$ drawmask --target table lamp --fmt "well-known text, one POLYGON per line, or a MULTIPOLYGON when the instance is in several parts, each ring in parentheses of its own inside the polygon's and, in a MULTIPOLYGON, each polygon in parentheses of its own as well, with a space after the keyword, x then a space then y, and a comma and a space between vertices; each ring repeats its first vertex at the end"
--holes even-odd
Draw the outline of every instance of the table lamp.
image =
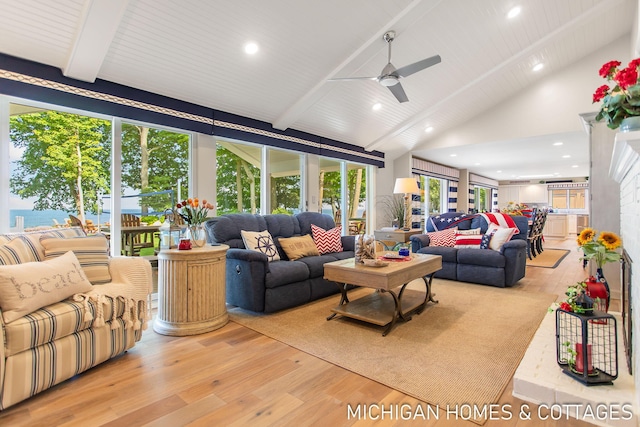
POLYGON ((409 195, 419 193, 417 182, 414 178, 396 178, 395 184, 393 192, 396 194, 404 194, 405 212, 404 219, 404 223, 403 230, 407 231, 411 229, 411 211, 410 204, 409 195))

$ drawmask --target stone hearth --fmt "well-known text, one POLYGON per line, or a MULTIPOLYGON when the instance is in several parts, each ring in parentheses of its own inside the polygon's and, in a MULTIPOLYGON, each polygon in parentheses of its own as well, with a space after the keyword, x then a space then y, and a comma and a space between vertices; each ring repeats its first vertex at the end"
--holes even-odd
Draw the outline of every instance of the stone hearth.
MULTIPOLYGON (((549 313, 543 320, 528 348, 514 376, 513 383, 513 396, 538 405, 542 405, 543 409, 552 408, 554 416, 559 416, 559 411, 562 410, 562 420, 568 415, 601 426, 637 427, 638 413, 631 417, 620 408, 626 403, 625 411, 633 410, 635 391, 633 378, 629 373, 624 356, 624 349, 620 316, 616 314, 618 331, 618 377, 612 385, 586 386, 563 373, 556 360, 555 325, 555 313, 549 313), (589 416, 587 405, 593 410, 594 416, 589 416), (598 420, 598 409, 605 419, 598 420), (576 409, 581 412, 576 414, 576 409)), ((538 420, 537 413, 533 410, 531 420, 538 420)), ((545 411, 543 417, 550 416, 549 411, 545 411)))

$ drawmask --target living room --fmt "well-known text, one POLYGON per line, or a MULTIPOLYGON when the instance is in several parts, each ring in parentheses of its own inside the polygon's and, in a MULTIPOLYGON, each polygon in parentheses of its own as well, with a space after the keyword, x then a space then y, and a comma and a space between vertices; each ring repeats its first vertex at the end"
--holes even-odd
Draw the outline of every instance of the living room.
MULTIPOLYGON (((107 10, 102 16, 102 26, 90 28, 96 13, 100 16, 100 11, 90 10, 89 3, 60 8, 41 4, 34 9, 20 9, 11 4, 4 5, 7 10, 15 10, 15 14, 8 13, 6 19, 16 21, 23 30, 39 22, 49 22, 44 26, 55 31, 56 25, 47 18, 58 15, 66 17, 60 27, 69 39, 76 41, 72 54, 60 47, 54 49, 55 38, 46 39, 39 36, 42 44, 30 44, 19 37, 20 31, 7 23, 6 34, 2 34, 5 43, 0 45, 3 75, 0 81, 2 130, 2 141, 9 141, 8 121, 10 105, 20 104, 24 101, 37 107, 69 109, 75 111, 82 111, 75 102, 86 94, 60 93, 60 88, 43 87, 43 75, 50 75, 51 70, 65 69, 66 76, 49 80, 57 83, 72 81, 75 88, 105 88, 100 85, 105 82, 148 91, 146 100, 169 98, 191 103, 188 117, 173 118, 168 122, 164 116, 158 123, 158 112, 147 112, 139 116, 141 121, 183 130, 185 122, 212 122, 205 132, 191 129, 195 134, 191 155, 193 176, 189 186, 189 193, 210 200, 219 200, 215 185, 217 177, 212 172, 216 159, 216 145, 222 140, 233 148, 233 143, 250 142, 257 145, 267 140, 270 147, 287 149, 297 154, 290 159, 305 178, 301 191, 300 210, 322 210, 319 180, 323 158, 331 159, 339 171, 343 161, 345 170, 352 164, 363 168, 366 185, 366 201, 359 211, 366 211, 366 229, 370 232, 391 225, 378 205, 379 198, 392 195, 395 179, 412 175, 415 160, 428 161, 457 170, 460 175, 457 196, 453 196, 448 189, 440 195, 447 202, 439 207, 441 211, 450 210, 452 198, 458 197, 454 209, 466 211, 472 208, 466 198, 459 196, 469 191, 469 172, 501 184, 516 179, 509 175, 503 179, 495 171, 503 169, 492 162, 497 159, 515 165, 516 155, 505 152, 498 153, 488 152, 487 159, 478 159, 479 165, 457 163, 463 151, 458 151, 458 157, 452 157, 452 146, 464 150, 465 146, 490 142, 516 140, 526 144, 541 144, 546 137, 578 133, 584 135, 582 148, 586 153, 595 145, 612 144, 616 132, 607 129, 603 123, 594 124, 592 132, 585 131, 585 123, 594 123, 588 115, 597 111, 597 106, 592 104, 591 94, 603 82, 597 75, 598 69, 609 60, 617 59, 625 63, 634 56, 632 29, 622 25, 609 33, 606 43, 603 36, 589 41, 596 47, 586 53, 564 55, 570 58, 556 65, 550 64, 540 77, 526 77, 526 82, 513 91, 504 87, 504 96, 499 95, 502 81, 498 76, 489 78, 490 72, 496 68, 506 72, 514 72, 512 68, 523 68, 519 60, 530 61, 526 56, 538 48, 558 42, 556 38, 570 32, 571 24, 586 24, 606 14, 605 22, 625 21, 636 14, 636 4, 632 1, 596 1, 581 6, 579 11, 565 12, 569 5, 562 2, 561 11, 572 17, 549 25, 548 30, 526 49, 526 54, 513 53, 496 61, 488 57, 462 60, 484 64, 474 71, 476 77, 460 76, 458 86, 465 86, 458 93, 455 86, 434 87, 433 81, 445 82, 447 72, 456 75, 450 68, 440 72, 438 68, 456 55, 443 49, 443 41, 430 45, 423 40, 438 39, 434 34, 413 33, 409 30, 418 24, 411 21, 433 13, 428 22, 450 15, 461 13, 465 6, 457 3, 448 12, 444 2, 408 1, 376 9, 364 4, 348 6, 339 19, 332 10, 342 10, 341 5, 309 6, 305 14, 321 16, 319 23, 300 18, 280 21, 270 14, 272 26, 286 28, 290 38, 307 30, 313 34, 308 37, 316 40, 313 48, 291 47, 285 59, 284 55, 269 65, 258 55, 260 73, 250 73, 247 58, 239 59, 237 64, 227 63, 231 72, 216 76, 213 71, 200 71, 213 58, 222 58, 223 54, 219 51, 227 41, 202 34, 211 50, 204 54, 201 48, 192 53, 192 58, 184 64, 195 77, 205 73, 205 80, 223 79, 225 87, 208 94, 201 93, 185 82, 175 85, 149 81, 145 83, 145 74, 156 72, 164 75, 164 68, 159 66, 150 71, 144 68, 142 60, 151 48, 131 56, 119 50, 127 51, 125 36, 132 29, 131 16, 151 14, 143 31, 158 36, 164 26, 152 22, 164 22, 168 15, 180 16, 180 5, 168 11, 149 12, 148 8, 131 15, 133 9, 141 6, 123 0, 118 6, 101 5, 115 10, 107 10), (326 78, 335 78, 366 75, 377 75, 387 59, 389 43, 382 40, 383 30, 394 28, 398 39, 393 41, 392 62, 399 66, 432 55, 441 54, 443 62, 402 80, 409 102, 399 103, 395 96, 373 82, 325 82, 326 78), (345 48, 333 56, 321 57, 328 63, 311 76, 305 72, 296 71, 299 78, 284 79, 278 71, 280 67, 296 68, 296 61, 292 57, 298 56, 300 61, 309 61, 308 57, 325 50, 337 50, 343 43, 345 48), (362 9, 375 16, 368 29, 360 29, 354 39, 347 36, 350 26, 347 20, 361 18, 359 13, 362 9), (232 90, 250 80, 260 80, 262 89, 256 88, 245 94, 232 90), (88 24, 88 34, 70 35, 68 29, 76 26, 79 21, 88 24), (370 100, 380 98, 382 115, 370 117, 370 100), (130 68, 133 77, 124 81, 119 73, 130 68), (327 30, 334 19, 340 22, 336 30, 327 30), (429 122, 436 119, 435 110, 441 110, 443 115, 438 122, 429 122), (421 92, 434 92, 433 97, 422 98, 421 92), (360 122, 349 121, 354 116, 366 116, 360 122), (283 105, 273 106, 279 96, 284 99, 283 105), (302 167, 298 153, 307 153, 302 167), (92 75, 100 80, 96 84, 87 82, 92 75), (327 33, 328 39, 321 43, 319 34, 327 33), (28 83, 21 78, 27 75, 36 78, 28 83), (323 105, 315 103, 325 98, 332 102, 323 105), (435 126, 431 133, 425 132, 425 125, 435 126), (269 86, 278 87, 277 92, 266 91, 269 86), (329 110, 336 116, 322 115, 329 110), (477 92, 472 98, 468 90, 477 92), (471 105, 477 106, 478 110, 471 110, 471 105), (98 49, 100 43, 107 44, 98 49), (229 75, 236 79, 234 84, 229 75), (281 129, 293 128, 288 132, 281 129), (26 24, 33 17, 33 23, 26 24), (81 69, 84 64, 89 69, 81 69), (308 117, 303 112, 311 112, 308 117), (219 134, 210 129, 215 128, 219 134)), ((232 349, 236 344, 246 350, 240 355, 249 357, 253 350, 239 343, 246 341, 261 346, 266 350, 277 346, 265 337, 238 326, 230 324, 207 340, 198 343, 199 347, 211 345, 220 352, 220 359, 237 357, 232 349)), ((380 402, 387 398, 391 403, 400 401, 392 391, 379 391, 380 385, 351 377, 333 367, 328 367, 306 354, 288 349, 278 349, 280 357, 286 358, 290 356, 330 375, 344 377, 348 388, 352 387, 362 395, 360 400, 380 402)), ((176 349, 166 350, 179 358, 180 351, 189 351, 187 340, 154 337, 142 342, 128 354, 141 352, 146 348, 160 351, 165 343, 176 343, 176 349)), ((634 241, 620 227, 616 228, 608 222, 610 203, 602 198, 592 213, 596 217, 592 225, 599 229, 608 229, 621 233, 625 243, 634 241)), ((9 193, 9 176, 4 171, 0 179, 0 208, 5 219, 13 208, 9 193)), ((105 100, 87 99, 81 101, 87 111, 108 116, 105 100)), ((564 175, 558 179, 566 180, 581 179, 590 175, 589 162, 584 162, 570 175, 564 175)), ((195 5, 187 18, 182 21, 177 33, 190 33, 184 29, 198 18, 195 5)), ((237 16, 239 12, 228 5, 216 4, 220 15, 237 16)), ((285 414, 287 406, 297 404, 287 396, 276 405, 279 411, 285 414)), ((178 54, 180 50, 189 50, 187 42, 178 45, 166 44, 167 51, 178 54)), ((269 195, 263 190, 256 206, 269 206, 269 195)), ((9 162, 9 144, 3 143, 0 160, 9 162)), ((548 286, 547 291, 561 294, 567 283, 548 286)), ((502 15, 503 2, 495 2, 491 17, 502 15)), ((554 162, 549 158, 548 164, 538 165, 538 173, 545 175, 556 172, 543 170, 543 166, 552 168, 554 162)), ((551 280, 540 272, 537 276, 527 276, 527 280, 551 280)), ((216 404, 214 396, 201 402, 202 408, 216 404)), ((6 232, 14 225, 4 220, 0 231, 6 232)), ((115 239, 113 249, 115 254, 120 252, 120 239, 115 239)), ((252 158, 269 164, 269 159, 261 159, 260 149, 252 158)), ((580 270, 565 274, 569 278, 585 274, 580 270)), ((57 387, 64 390, 74 386, 74 380, 57 387)), ((97 376, 89 370, 81 376, 90 378, 97 376)), ((305 13, 305 7, 298 5, 298 16, 305 13)), ((229 34, 229 39, 238 40, 231 31, 218 34, 229 34)), ((336 414, 334 419, 338 424, 346 422, 336 414)), ((349 217, 343 214, 343 225, 348 226, 349 217)), ((542 6, 527 6, 533 9, 552 7, 546 4, 542 6)), ((251 378, 246 378, 246 384, 237 387, 250 387, 251 378)), ((149 377, 142 380, 153 385, 153 378, 149 377)), ((195 388, 207 385, 194 385, 194 396, 200 393, 195 388)), ((601 192, 592 194, 594 198, 603 197, 601 192)), ((345 194, 341 206, 348 206, 345 194)), ((578 38, 583 34, 571 33, 571 37, 578 38)), ((218 62, 210 70, 216 70, 221 66, 218 62)), ((114 366, 122 362, 122 358, 113 361, 114 366)), ((148 330, 145 334, 153 337, 154 331, 148 330)), ((590 185, 598 185, 591 176, 590 185)), ((309 388, 303 392, 310 394, 314 391, 309 388)), ((281 415, 281 421, 286 422, 286 415, 281 415)), ((539 178, 531 178, 531 182, 538 182, 539 178)), ((256 22, 260 18, 255 18, 247 22, 256 22)), ((198 355, 192 363, 199 363, 198 355)), ((19 413, 14 411, 12 416, 17 417, 19 413)), ((101 393, 97 386, 94 393, 101 393)), ((276 163, 270 164, 276 171, 276 163)), ((611 192, 605 186, 604 193, 611 192)), ((114 223, 112 232, 118 229, 114 223)), ((192 33, 185 37, 195 38, 192 33)), ((464 17, 473 13, 466 11, 464 17)), ((522 25, 528 28, 534 24, 522 25)), ((174 73, 169 80, 175 80, 174 73)), ((237 400, 236 405, 243 405, 237 400)), ((106 423, 110 416, 105 416, 106 423)), ((26 410, 32 412, 34 407, 26 410)), ((519 167, 524 170, 524 164, 519 167)))

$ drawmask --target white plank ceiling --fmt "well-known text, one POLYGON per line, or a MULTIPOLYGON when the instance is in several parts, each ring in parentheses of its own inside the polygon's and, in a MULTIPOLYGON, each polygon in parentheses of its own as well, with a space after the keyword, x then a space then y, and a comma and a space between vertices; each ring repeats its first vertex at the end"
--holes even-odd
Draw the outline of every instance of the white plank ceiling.
MULTIPOLYGON (((637 5, 634 0, 291 0, 19 0, 0 0, 0 52, 61 68, 70 77, 91 81, 98 78, 272 123, 278 129, 292 128, 385 152, 389 161, 411 150, 421 156, 503 180, 488 169, 474 169, 474 164, 454 163, 447 148, 430 149, 429 141, 460 122, 477 116, 545 76, 530 71, 537 61, 545 61, 545 73, 556 72, 630 32, 637 5), (442 63, 401 80, 410 102, 399 104, 387 89, 373 81, 327 82, 332 77, 377 76, 387 61, 387 46, 381 37, 390 28, 397 32, 391 59, 396 68, 439 53, 442 63), (259 44, 259 52, 249 57, 242 49, 248 40, 259 44), (523 10, 516 20, 506 20, 506 13, 518 3, 523 10), (436 129, 429 135, 424 132, 426 122, 436 129), (377 101, 383 107, 376 112, 371 108, 377 101)), ((586 175, 588 161, 585 137, 575 146, 583 152, 584 169, 563 171, 564 176, 586 175)), ((504 157, 523 158, 514 152, 505 143, 501 148, 504 157)), ((526 164, 518 165, 519 174, 534 174, 526 164)), ((534 168, 543 161, 539 157, 527 155, 534 168)))

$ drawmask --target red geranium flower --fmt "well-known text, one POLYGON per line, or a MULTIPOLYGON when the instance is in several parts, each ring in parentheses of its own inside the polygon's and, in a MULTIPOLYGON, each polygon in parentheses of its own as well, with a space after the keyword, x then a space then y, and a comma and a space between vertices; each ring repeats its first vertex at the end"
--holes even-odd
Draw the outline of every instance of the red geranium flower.
POLYGON ((636 58, 629 62, 628 68, 632 68, 637 69, 640 64, 640 58, 636 58))
POLYGON ((593 103, 599 102, 600 101, 608 94, 609 88, 607 85, 601 85, 596 91, 593 95, 593 103))
POLYGON ((610 61, 603 65, 599 71, 599 75, 604 78, 606 78, 616 71, 616 67, 617 67, 622 64, 621 63, 620 61, 610 61))
POLYGON ((629 87, 636 84, 638 80, 638 74, 637 69, 629 67, 616 72, 614 79, 618 84, 622 90, 626 90, 629 87))

